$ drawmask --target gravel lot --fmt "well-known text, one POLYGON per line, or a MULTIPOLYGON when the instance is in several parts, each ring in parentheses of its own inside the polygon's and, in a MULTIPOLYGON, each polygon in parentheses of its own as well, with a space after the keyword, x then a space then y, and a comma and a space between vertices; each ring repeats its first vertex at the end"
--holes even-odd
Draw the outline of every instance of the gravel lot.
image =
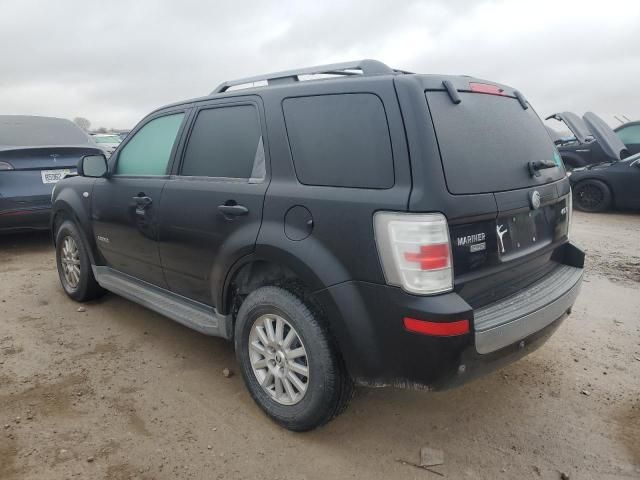
POLYGON ((388 389, 359 391, 346 413, 324 428, 307 434, 292 434, 272 424, 252 402, 238 374, 225 379, 223 368, 237 369, 231 345, 219 339, 204 337, 113 294, 79 308, 66 297, 58 283, 51 243, 45 234, 0 237, 0 479, 49 479, 302 478, 433 479, 442 477, 402 462, 418 462, 421 446, 443 450, 445 463, 433 469, 448 478, 559 478, 563 472, 573 479, 640 478, 640 214, 575 214, 573 240, 589 254, 585 284, 572 315, 544 347, 514 365, 453 391, 434 393, 388 389))

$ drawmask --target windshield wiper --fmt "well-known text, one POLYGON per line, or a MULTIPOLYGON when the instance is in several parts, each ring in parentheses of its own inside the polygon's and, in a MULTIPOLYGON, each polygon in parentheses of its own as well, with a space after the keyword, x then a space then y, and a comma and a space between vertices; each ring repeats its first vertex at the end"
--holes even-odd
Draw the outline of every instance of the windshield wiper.
POLYGON ((540 170, 549 168, 553 168, 557 166, 554 161, 546 160, 541 160, 539 161, 532 161, 528 162, 528 167, 530 175, 534 177, 540 176, 540 170))

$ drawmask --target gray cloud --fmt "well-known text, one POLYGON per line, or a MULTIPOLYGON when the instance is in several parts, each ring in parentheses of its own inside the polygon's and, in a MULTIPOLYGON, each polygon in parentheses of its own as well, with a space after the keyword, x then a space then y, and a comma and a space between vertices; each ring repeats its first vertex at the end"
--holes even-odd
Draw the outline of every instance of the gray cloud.
POLYGON ((301 66, 360 58, 377 58, 392 66, 424 73, 457 73, 474 75, 518 87, 542 115, 560 110, 593 111, 603 114, 623 113, 640 118, 640 98, 636 92, 640 73, 640 52, 637 46, 637 28, 640 23, 640 4, 635 1, 612 0, 596 8, 583 1, 381 1, 237 1, 228 3, 192 0, 87 2, 71 1, 0 0, 0 113, 43 114, 63 117, 86 116, 96 126, 130 127, 153 108, 181 99, 204 95, 222 80, 301 66))

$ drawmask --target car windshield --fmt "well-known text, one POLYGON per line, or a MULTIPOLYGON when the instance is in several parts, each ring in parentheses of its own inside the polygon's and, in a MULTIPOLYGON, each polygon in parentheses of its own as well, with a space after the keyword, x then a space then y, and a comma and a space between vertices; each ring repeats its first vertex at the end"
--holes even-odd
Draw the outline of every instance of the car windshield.
POLYGON ((106 135, 104 136, 94 136, 93 139, 96 143, 100 144, 111 143, 120 143, 121 141, 120 137, 119 137, 115 135, 106 135))

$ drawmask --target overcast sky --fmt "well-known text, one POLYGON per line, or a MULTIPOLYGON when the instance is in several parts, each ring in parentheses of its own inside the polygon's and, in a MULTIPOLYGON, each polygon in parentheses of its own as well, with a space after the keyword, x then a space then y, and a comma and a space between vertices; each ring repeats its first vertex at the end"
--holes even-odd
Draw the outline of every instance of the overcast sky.
POLYGON ((557 0, 507 1, 329 1, 204 1, 188 0, 66 1, 0 0, 0 114, 35 114, 72 118, 80 115, 90 120, 93 126, 129 128, 152 109, 174 101, 207 94, 223 80, 302 66, 372 57, 397 68, 423 73, 468 74, 511 85, 522 91, 541 115, 569 109, 581 113, 590 109, 602 115, 621 114, 640 119, 640 0, 572 1, 557 0))

